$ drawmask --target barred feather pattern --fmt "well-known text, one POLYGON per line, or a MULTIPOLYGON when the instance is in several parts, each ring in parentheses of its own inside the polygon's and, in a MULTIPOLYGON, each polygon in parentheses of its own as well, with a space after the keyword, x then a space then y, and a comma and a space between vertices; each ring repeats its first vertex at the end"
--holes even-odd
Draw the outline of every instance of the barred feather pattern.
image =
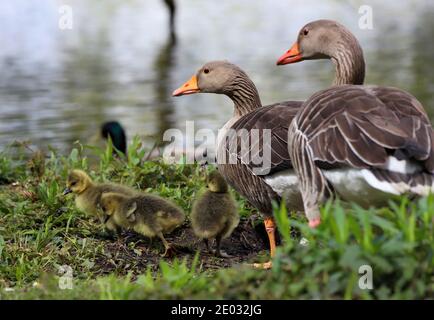
POLYGON ((333 82, 334 85, 342 85, 349 84, 360 85, 364 83, 365 73, 365 64, 362 50, 357 40, 351 35, 350 35, 343 40, 338 42, 336 48, 335 47, 336 53, 331 59, 335 65, 335 78, 333 82))
POLYGON ((309 221, 320 218, 320 214, 318 204, 326 200, 330 196, 332 195, 332 190, 326 179, 319 168, 315 164, 306 136, 298 129, 296 121, 293 121, 289 129, 288 143, 290 156, 291 157, 293 166, 299 178, 299 185, 302 196, 305 212, 306 215, 309 221))
MULTIPOLYGON (((243 116, 230 127, 237 131, 241 129, 247 130, 248 134, 247 138, 250 142, 250 147, 259 143, 259 153, 263 146, 262 135, 259 136, 259 141, 253 141, 251 133, 253 129, 258 129, 260 133, 265 129, 271 130, 271 160, 270 167, 263 168, 266 174, 254 174, 253 171, 255 164, 251 162, 244 162, 241 146, 241 142, 228 141, 227 145, 221 145, 217 152, 218 164, 218 168, 221 173, 229 184, 240 194, 244 197, 265 216, 272 216, 272 201, 281 202, 281 197, 263 180, 269 175, 281 171, 292 168, 292 165, 287 146, 288 128, 291 121, 295 116, 303 103, 299 101, 290 101, 282 103, 266 106, 257 109, 243 116), (234 155, 228 147, 235 142, 237 147, 234 155), (230 156, 235 156, 236 164, 227 163, 230 156)), ((239 139, 239 136, 231 136, 231 139, 239 139)), ((288 209, 293 210, 290 203, 288 209)))
POLYGON ((254 110, 262 106, 258 91, 255 85, 245 73, 241 69, 234 78, 232 85, 229 85, 225 90, 229 98, 231 98, 234 103, 235 116, 236 115, 240 116, 245 115, 254 110))
MULTIPOLYGON (((222 85, 216 80, 214 85, 208 92, 218 93, 227 95, 234 102, 234 116, 223 128, 237 131, 242 130, 248 133, 242 138, 247 140, 250 149, 246 152, 263 155, 264 139, 264 130, 271 132, 271 141, 267 141, 271 149, 270 161, 269 166, 263 167, 263 172, 256 173, 259 166, 251 161, 242 161, 245 159, 240 136, 234 135, 219 137, 217 156, 218 169, 228 183, 240 194, 244 197, 265 216, 272 216, 272 201, 280 202, 281 198, 264 179, 270 175, 293 167, 288 153, 287 142, 289 124, 300 108, 303 102, 299 101, 289 101, 262 107, 257 88, 245 72, 235 65, 225 62, 210 62, 205 67, 212 69, 224 65, 227 69, 219 75, 229 80, 222 85), (221 143, 220 138, 225 139, 227 143, 221 143), (260 133, 254 136, 253 130, 260 133), (230 149, 233 145, 237 146, 234 150, 230 149), (235 164, 229 161, 235 158, 235 164)), ((202 68, 197 75, 200 84, 202 68)), ((253 159, 251 153, 249 159, 253 159)))
POLYGON ((354 168, 370 170, 380 182, 392 183, 399 194, 404 193, 427 194, 427 190, 433 191, 434 179, 434 150, 433 145, 434 137, 431 124, 421 104, 411 95, 399 89, 386 87, 345 85, 330 88, 316 93, 304 103, 291 125, 289 132, 289 148, 292 162, 298 176, 306 213, 309 218, 318 214, 317 206, 333 192, 322 171, 340 168, 354 168), (414 172, 397 173, 389 170, 387 166, 390 156, 413 163, 421 169, 414 172))

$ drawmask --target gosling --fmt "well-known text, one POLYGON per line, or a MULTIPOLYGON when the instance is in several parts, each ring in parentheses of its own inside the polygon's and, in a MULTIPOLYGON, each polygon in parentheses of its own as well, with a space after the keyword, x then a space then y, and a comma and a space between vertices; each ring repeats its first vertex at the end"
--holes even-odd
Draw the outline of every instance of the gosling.
POLYGON ((209 239, 216 238, 216 251, 214 252, 216 256, 226 258, 231 257, 220 249, 222 239, 227 238, 233 231, 239 223, 239 217, 235 201, 229 192, 227 183, 218 171, 214 171, 208 175, 207 188, 200 193, 195 202, 192 209, 191 216, 192 227, 196 236, 204 240, 207 250, 212 253, 209 244, 209 239))
POLYGON ((118 193, 109 192, 102 195, 101 202, 101 208, 105 216, 104 221, 105 226, 108 230, 117 232, 121 229, 133 230, 139 234, 151 238, 158 236, 163 243, 165 250, 162 256, 166 256, 172 254, 174 250, 170 244, 165 239, 164 234, 169 233, 184 222, 185 216, 184 211, 172 203, 156 195, 142 194, 131 196, 118 193))
POLYGON ((65 195, 72 193, 76 194, 75 201, 76 207, 81 211, 88 215, 98 217, 102 222, 102 218, 99 213, 98 206, 99 206, 102 194, 108 192, 115 192, 127 195, 133 195, 137 193, 134 189, 117 184, 109 183, 104 183, 98 184, 92 181, 88 174, 81 170, 72 170, 68 177, 66 187, 63 193, 65 195))

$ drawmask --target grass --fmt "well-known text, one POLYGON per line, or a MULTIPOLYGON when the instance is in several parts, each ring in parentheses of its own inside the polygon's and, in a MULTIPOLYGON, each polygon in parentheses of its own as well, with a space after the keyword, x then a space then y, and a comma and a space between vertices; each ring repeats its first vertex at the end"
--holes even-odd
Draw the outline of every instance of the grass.
MULTIPOLYGON (((386 208, 365 210, 354 205, 342 204, 338 201, 327 203, 322 209, 322 223, 318 229, 312 230, 306 225, 304 217, 288 214, 284 206, 275 205, 275 214, 283 243, 278 251, 271 271, 255 270, 244 264, 215 271, 204 268, 201 255, 192 253, 185 259, 143 261, 143 247, 133 240, 127 244, 128 260, 122 252, 112 249, 116 242, 96 236, 103 233, 102 227, 75 209, 73 198, 61 196, 67 174, 73 167, 87 170, 98 182, 108 180, 125 184, 170 198, 189 213, 195 193, 204 185, 204 169, 196 165, 169 165, 160 160, 143 162, 146 153, 137 137, 128 148, 128 159, 114 156, 110 144, 105 151, 77 144, 68 156, 61 156, 51 149, 46 161, 23 145, 9 148, 0 153, 0 299, 211 299, 416 299, 434 299, 434 196, 413 201, 403 198, 386 208), (59 288, 59 280, 68 281, 60 272, 62 266, 70 266, 73 271, 73 290, 59 288), (372 289, 361 290, 358 282, 364 283, 366 266, 372 270, 372 289), (308 245, 299 244, 303 237, 308 245)), ((237 195, 242 216, 248 217, 255 212, 237 195)))

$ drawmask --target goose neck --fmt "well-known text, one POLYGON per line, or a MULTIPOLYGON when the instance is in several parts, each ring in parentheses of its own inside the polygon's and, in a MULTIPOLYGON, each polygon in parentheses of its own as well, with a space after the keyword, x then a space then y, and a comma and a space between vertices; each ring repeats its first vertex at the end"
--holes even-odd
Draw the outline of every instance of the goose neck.
POLYGON ((365 63, 362 50, 360 46, 357 41, 350 41, 347 43, 340 43, 337 47, 335 53, 331 58, 335 65, 336 75, 333 84, 336 85, 352 84, 356 85, 360 85, 364 83, 365 73, 365 63))
POLYGON ((234 116, 239 117, 249 113, 254 110, 262 106, 258 91, 256 87, 251 80, 245 77, 238 77, 227 94, 234 104, 234 116))

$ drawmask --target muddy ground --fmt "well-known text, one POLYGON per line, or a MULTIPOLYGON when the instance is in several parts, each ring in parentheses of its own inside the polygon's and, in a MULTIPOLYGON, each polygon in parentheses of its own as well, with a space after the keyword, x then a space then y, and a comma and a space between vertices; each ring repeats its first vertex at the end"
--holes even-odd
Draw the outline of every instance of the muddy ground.
POLYGON ((164 251, 164 247, 158 238, 150 239, 129 231, 123 232, 119 238, 111 240, 106 239, 105 250, 108 252, 102 256, 97 258, 95 262, 95 271, 100 274, 107 274, 115 271, 122 273, 122 268, 126 273, 131 272, 135 274, 143 273, 149 266, 155 272, 159 267, 159 263, 161 259, 169 262, 176 258, 179 260, 187 259, 188 265, 193 260, 196 252, 200 252, 199 259, 199 268, 203 271, 210 271, 230 267, 237 264, 264 261, 267 257, 269 248, 268 239, 263 224, 257 221, 262 220, 257 215, 253 215, 248 218, 241 218, 239 225, 234 231, 229 238, 222 240, 222 248, 231 258, 219 258, 215 256, 207 251, 204 243, 194 235, 189 223, 187 222, 170 234, 165 236, 168 242, 172 244, 176 247, 177 251, 172 257, 160 257, 164 251))

